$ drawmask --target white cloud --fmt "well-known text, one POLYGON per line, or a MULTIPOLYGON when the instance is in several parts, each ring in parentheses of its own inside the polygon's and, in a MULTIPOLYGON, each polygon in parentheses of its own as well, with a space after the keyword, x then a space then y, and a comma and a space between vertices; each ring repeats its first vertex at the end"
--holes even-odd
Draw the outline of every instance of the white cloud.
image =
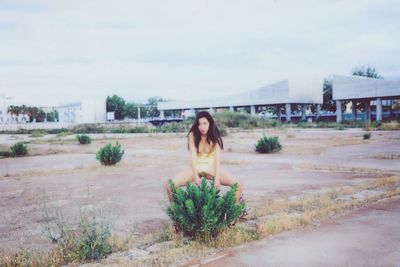
POLYGON ((207 98, 238 93, 291 77, 314 76, 323 77, 333 73, 349 74, 352 68, 361 64, 371 64, 384 76, 398 76, 400 72, 400 38, 398 34, 400 4, 396 1, 226 1, 112 1, 48 1, 26 1, 0 1, 0 91, 22 100, 55 103, 76 100, 82 97, 91 98, 116 93, 130 100, 141 100, 154 95, 177 99, 207 98))

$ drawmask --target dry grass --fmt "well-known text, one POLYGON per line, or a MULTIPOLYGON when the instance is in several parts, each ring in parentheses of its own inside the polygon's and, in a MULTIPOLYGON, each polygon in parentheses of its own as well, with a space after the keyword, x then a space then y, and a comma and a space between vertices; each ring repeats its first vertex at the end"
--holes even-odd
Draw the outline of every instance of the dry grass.
POLYGON ((379 127, 377 128, 380 130, 400 130, 400 123, 396 121, 390 121, 392 122, 382 123, 383 124, 379 127))
POLYGON ((400 159, 400 155, 398 154, 383 154, 381 155, 377 155, 369 157, 372 158, 377 159, 390 160, 398 160, 400 159))
POLYGON ((302 164, 297 167, 297 168, 306 170, 310 170, 324 172, 330 172, 351 173, 355 173, 369 175, 373 175, 376 177, 383 177, 392 175, 392 173, 388 171, 385 171, 380 169, 364 168, 360 168, 341 166, 334 165, 308 164, 302 164))
POLYGON ((179 262, 186 261, 197 258, 203 258, 208 255, 215 254, 225 248, 234 246, 263 238, 313 223, 315 221, 328 217, 342 214, 378 200, 400 195, 400 177, 396 176, 391 177, 381 178, 356 186, 348 186, 335 188, 327 192, 303 197, 293 200, 286 199, 274 200, 269 201, 265 205, 254 208, 252 213, 248 216, 250 220, 228 230, 213 240, 209 240, 202 242, 191 240, 184 241, 182 236, 174 232, 172 227, 166 228, 162 231, 158 233, 158 241, 173 241, 176 248, 161 251, 133 261, 129 261, 129 266, 146 266, 175 265, 179 262), (366 190, 381 190, 384 189, 381 193, 364 199, 351 199, 347 200, 343 197, 350 196, 366 190))
MULTIPOLYGON (((201 242, 194 240, 185 239, 181 233, 175 231, 172 226, 166 225, 157 232, 132 239, 128 242, 123 238, 114 236, 113 251, 122 251, 134 248, 146 248, 156 244, 164 244, 172 241, 172 246, 162 247, 145 256, 131 260, 127 257, 103 259, 102 264, 112 264, 116 266, 167 266, 181 264, 197 258, 202 258, 218 253, 223 249, 274 235, 306 225, 327 217, 339 215, 380 200, 400 195, 400 176, 391 176, 383 178, 379 178, 359 185, 340 187, 327 191, 290 199, 283 199, 271 200, 261 206, 255 207, 249 215, 249 220, 229 229, 214 239, 201 242), (357 198, 357 195, 371 191, 378 192, 377 194, 366 194, 364 198, 357 198)), ((66 263, 62 253, 55 247, 48 252, 43 253, 24 251, 16 254, 4 252, 0 262, 0 266, 58 266, 66 263)))

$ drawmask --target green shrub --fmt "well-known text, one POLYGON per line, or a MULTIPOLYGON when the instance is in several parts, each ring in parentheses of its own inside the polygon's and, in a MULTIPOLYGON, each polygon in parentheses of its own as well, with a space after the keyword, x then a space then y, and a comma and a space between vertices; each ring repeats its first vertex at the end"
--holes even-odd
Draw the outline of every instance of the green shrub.
POLYGON ((120 161, 121 160, 124 153, 124 150, 121 149, 121 145, 117 142, 115 146, 111 145, 113 144, 108 144, 103 147, 98 151, 96 155, 96 159, 100 161, 102 165, 111 166, 109 165, 114 165, 120 161))
POLYGON ((77 223, 72 223, 69 219, 68 221, 59 206, 54 212, 45 206, 44 223, 42 231, 46 238, 56 244, 62 258, 65 263, 72 262, 85 262, 103 259, 113 252, 113 244, 111 239, 112 221, 111 219, 105 217, 99 208, 81 208, 79 214, 77 223))
POLYGON ((92 124, 82 124, 84 125, 79 125, 73 128, 72 132, 76 134, 80 134, 87 133, 85 134, 92 133, 104 133, 105 131, 104 127, 98 126, 100 125, 92 124))
POLYGON ((130 133, 149 133, 156 132, 157 130, 152 128, 142 127, 144 126, 141 126, 137 127, 129 128, 128 131, 130 133))
POLYGON ((277 122, 274 120, 269 120, 261 119, 246 113, 226 111, 221 112, 216 112, 213 116, 217 124, 218 128, 234 128, 251 129, 257 127, 273 127, 277 126, 277 122))
POLYGON ((111 128, 110 132, 113 133, 127 133, 128 131, 128 129, 123 127, 120 127, 116 128, 111 128))
POLYGON ((276 152, 281 150, 282 148, 281 144, 279 143, 278 136, 268 137, 266 137, 265 135, 260 139, 259 139, 255 146, 255 151, 261 153, 271 153, 276 152))
POLYGON ((160 127, 161 132, 166 133, 166 132, 171 133, 185 132, 187 130, 185 126, 186 125, 181 122, 170 122, 165 124, 160 127))
POLYGON ((340 124, 339 125, 335 127, 335 129, 340 130, 345 130, 346 129, 344 125, 340 124))
POLYGON ((77 141, 81 144, 89 144, 91 143, 91 139, 90 136, 83 134, 81 135, 77 135, 76 137, 77 141))
POLYGON ((229 191, 221 197, 219 189, 214 189, 214 180, 210 183, 204 178, 199 186, 189 182, 186 185, 186 191, 181 188, 176 189, 172 181, 169 181, 172 195, 172 201, 166 212, 178 230, 189 236, 205 241, 218 235, 238 219, 245 210, 246 207, 244 201, 237 204, 235 194, 238 188, 238 184, 233 185, 229 191))
POLYGON ((28 152, 27 149, 27 145, 25 143, 21 142, 17 142, 12 146, 10 148, 12 156, 17 157, 22 156, 26 156, 28 152))
POLYGON ((50 129, 46 130, 48 134, 59 134, 65 132, 69 132, 71 131, 66 128, 61 128, 59 129, 50 129))
POLYGON ((39 138, 37 137, 42 137, 44 136, 44 132, 43 131, 35 130, 31 133, 30 137, 39 138))
POLYGON ((363 138, 364 140, 369 139, 370 139, 371 135, 371 133, 369 132, 367 132, 363 134, 363 138))

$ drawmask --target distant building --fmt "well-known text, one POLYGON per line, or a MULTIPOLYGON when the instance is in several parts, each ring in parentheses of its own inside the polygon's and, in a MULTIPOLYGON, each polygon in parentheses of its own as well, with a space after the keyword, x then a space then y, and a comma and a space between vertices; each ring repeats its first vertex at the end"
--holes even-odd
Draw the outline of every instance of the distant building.
POLYGON ((357 121, 357 108, 356 110, 357 103, 362 103, 364 106, 365 112, 365 121, 371 121, 372 115, 371 105, 375 107, 375 114, 376 121, 382 121, 383 115, 383 107, 387 106, 394 107, 400 98, 400 81, 391 79, 380 79, 365 77, 355 76, 333 75, 333 100, 336 101, 336 121, 340 123, 343 119, 342 106, 342 101, 351 101, 352 105, 352 120, 357 121))
POLYGON ((59 123, 98 123, 106 121, 106 105, 105 101, 97 101, 93 100, 93 101, 87 100, 89 101, 82 101, 78 102, 59 105, 56 109, 59 115, 59 123))
POLYGON ((262 108, 269 107, 276 108, 277 118, 279 121, 284 116, 286 121, 290 121, 292 116, 292 105, 301 105, 301 119, 306 120, 306 109, 311 105, 316 105, 316 116, 320 117, 320 106, 323 102, 322 87, 322 79, 312 78, 304 78, 302 79, 288 79, 268 85, 264 86, 260 88, 239 94, 216 98, 192 101, 158 102, 158 108, 161 118, 165 117, 165 111, 181 110, 185 116, 193 116, 196 109, 207 109, 212 113, 222 109, 228 109, 234 111, 244 107, 249 107, 251 115, 256 116, 262 108), (281 116, 282 109, 285 109, 285 115, 281 116))

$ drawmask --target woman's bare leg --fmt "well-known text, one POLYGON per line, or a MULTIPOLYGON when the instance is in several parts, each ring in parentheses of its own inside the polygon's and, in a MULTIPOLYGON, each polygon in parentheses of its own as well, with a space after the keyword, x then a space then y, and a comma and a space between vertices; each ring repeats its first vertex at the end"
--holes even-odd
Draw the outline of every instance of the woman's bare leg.
MULTIPOLYGON (((231 186, 235 184, 236 183, 238 183, 238 188, 236 194, 235 193, 236 198, 236 202, 239 203, 240 198, 242 191, 242 183, 233 175, 229 172, 226 171, 222 169, 220 171, 220 184, 224 186, 231 186)), ((213 176, 215 176, 215 171, 214 164, 210 169, 208 173, 213 176)))
POLYGON ((230 173, 222 169, 220 171, 220 181, 221 185, 228 186, 232 186, 236 183, 238 183, 238 188, 236 192, 236 202, 239 203, 240 198, 242 191, 242 183, 234 176, 230 173))
MULTIPOLYGON (((191 168, 187 168, 176 175, 172 178, 172 182, 173 182, 176 188, 178 188, 185 185, 188 181, 193 182, 194 180, 194 178, 193 173, 191 168)), ((169 183, 169 179, 165 184, 166 191, 170 201, 172 200, 172 196, 171 189, 169 183)))

